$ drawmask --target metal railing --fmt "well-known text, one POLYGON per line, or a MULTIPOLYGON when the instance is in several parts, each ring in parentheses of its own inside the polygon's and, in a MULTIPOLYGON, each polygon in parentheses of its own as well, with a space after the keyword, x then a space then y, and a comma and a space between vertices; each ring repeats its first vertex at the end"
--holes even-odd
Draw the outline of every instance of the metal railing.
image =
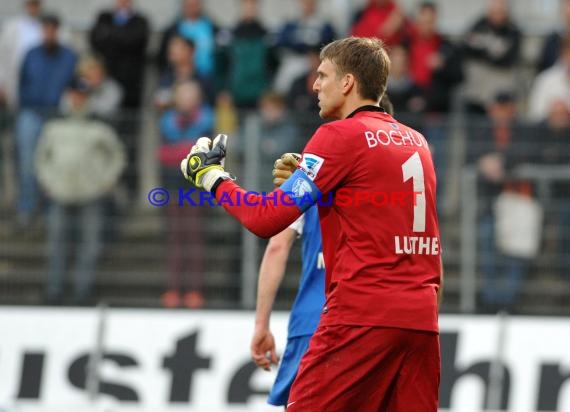
MULTIPOLYGON (((479 205, 482 199, 477 190, 478 176, 477 170, 472 165, 464 168, 461 174, 461 192, 460 231, 461 235, 460 298, 460 310, 464 313, 473 313, 478 310, 477 299, 480 289, 479 275, 478 230, 477 218, 478 218, 479 205)), ((558 209, 563 206, 557 205, 552 195, 552 186, 558 182, 570 182, 570 165, 552 165, 530 164, 526 163, 515 167, 508 176, 515 180, 523 180, 534 184, 536 197, 543 208, 548 211, 558 209)), ((570 293, 570 284, 562 278, 559 286, 570 293)), ((563 238, 569 237, 570 227, 559 228, 563 238)), ((539 272, 552 269, 552 267, 537 266, 535 270, 539 272)), ((550 235, 547 231, 544 235, 545 239, 540 243, 548 243, 550 235)), ((567 273, 570 269, 562 263, 561 271, 567 273)), ((570 307, 565 307, 561 310, 566 313, 570 307)), ((565 252, 559 251, 559 258, 565 252)), ((560 244, 564 239, 557 239, 560 244)), ((555 267, 552 261, 547 261, 555 267)), ((543 293, 548 294, 548 288, 543 293)), ((541 292, 539 287, 536 292, 541 292)))
MULTIPOLYGON (((116 195, 112 202, 123 199, 112 206, 105 220, 106 246, 98 267, 96 279, 98 296, 115 306, 160 306, 159 295, 166 287, 168 275, 167 215, 165 209, 149 205, 147 197, 149 190, 161 185, 161 167, 156 158, 156 150, 160 141, 156 126, 157 114, 146 110, 141 116, 130 117, 130 122, 140 122, 141 126, 129 126, 120 121, 126 134, 137 129, 138 136, 126 136, 126 143, 138 145, 136 157, 126 170, 126 175, 138 174, 140 186, 137 193, 126 185, 121 196, 116 195)), ((443 256, 446 273, 446 296, 443 311, 473 313, 480 308, 477 301, 480 290, 480 267, 478 249, 477 219, 480 202, 486 200, 477 193, 477 171, 466 164, 466 130, 478 127, 470 118, 458 123, 456 117, 440 118, 432 131, 441 132, 442 140, 434 142, 441 203, 440 222, 445 251, 443 256)), ((208 307, 249 308, 254 307, 257 271, 265 243, 242 229, 233 219, 215 207, 204 206, 200 216, 205 235, 201 238, 204 260, 202 279, 208 307)), ((14 304, 41 304, 46 266, 46 219, 40 215, 40 225, 25 233, 12 230, 16 215, 14 193, 17 186, 13 138, 9 122, 2 120, 4 134, 1 166, 3 170, 0 217, 0 277, 3 287, 0 293, 0 302, 14 304)), ((241 185, 252 190, 271 189, 271 165, 278 154, 266 149, 276 143, 266 136, 258 112, 238 115, 242 122, 239 129, 231 135, 229 167, 236 174, 241 185)), ((524 164, 513 170, 513 177, 534 182, 536 197, 544 207, 551 207, 551 188, 555 182, 569 180, 570 166, 557 166, 524 164)), ((300 151, 320 122, 317 115, 291 114, 287 120, 297 127, 296 135, 286 146, 288 151, 300 151)), ((287 308, 293 299, 300 268, 298 245, 293 252, 283 291, 278 298, 278 307, 287 308)), ((555 251, 534 265, 534 273, 552 272, 549 262, 561 261, 564 257, 555 251)), ((528 306, 526 312, 545 314, 553 306, 540 303, 528 306)), ((420 118, 419 127, 428 138, 434 123, 420 118)), ((539 282, 532 283, 545 295, 551 286, 539 282)), ((561 301, 554 312, 567 313, 570 309, 561 301)), ((544 234, 547 243, 556 241, 548 230, 544 234)), ((560 291, 568 287, 560 278, 560 291)))

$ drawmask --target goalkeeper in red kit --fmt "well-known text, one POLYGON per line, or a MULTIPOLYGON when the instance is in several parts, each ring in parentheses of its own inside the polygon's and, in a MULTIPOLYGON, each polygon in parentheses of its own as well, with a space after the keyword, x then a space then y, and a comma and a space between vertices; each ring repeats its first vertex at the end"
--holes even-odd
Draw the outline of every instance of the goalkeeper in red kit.
POLYGON ((436 210, 436 183, 434 167, 426 140, 420 133, 400 123, 379 107, 379 103, 386 90, 390 62, 382 42, 376 39, 351 37, 332 42, 321 50, 321 61, 313 88, 318 95, 321 118, 333 120, 319 127, 305 147, 297 171, 265 199, 240 187, 223 168, 227 137, 221 134, 213 141, 201 137, 181 165, 184 176, 198 187, 212 192, 219 204, 251 231, 261 237, 270 237, 284 230, 308 208, 317 203, 321 228, 326 272, 325 287, 325 303, 317 329, 302 360, 287 403, 287 411, 318 412, 346 411, 437 412, 440 365, 438 314, 438 298, 441 282, 441 246, 436 210))

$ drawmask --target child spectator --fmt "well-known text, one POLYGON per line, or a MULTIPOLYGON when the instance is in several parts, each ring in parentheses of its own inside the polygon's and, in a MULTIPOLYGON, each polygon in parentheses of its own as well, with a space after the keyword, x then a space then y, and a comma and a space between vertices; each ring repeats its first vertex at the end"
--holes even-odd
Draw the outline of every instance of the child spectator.
POLYGON ((97 57, 88 55, 80 59, 76 72, 78 76, 88 90, 87 110, 89 114, 105 120, 111 120, 120 108, 123 92, 122 87, 113 79, 108 76, 104 62, 97 57))
MULTIPOLYGON (((168 235, 168 264, 169 268, 168 289, 161 297, 164 307, 177 307, 183 304, 190 308, 199 308, 205 303, 202 293, 203 257, 200 212, 202 208, 186 204, 182 206, 172 201, 167 207, 168 235)), ((159 158, 162 168, 163 187, 173 193, 178 193, 178 189, 184 186, 181 181, 179 167, 180 161, 189 151, 192 146, 199 137, 211 134, 214 124, 213 109, 203 102, 199 85, 195 82, 185 82, 175 87, 174 107, 164 112, 160 119, 160 131, 163 141, 159 149, 159 158)))
POLYGON ((195 46, 194 42, 179 35, 174 35, 169 40, 167 53, 168 65, 161 73, 159 81, 159 88, 155 95, 155 105, 159 110, 163 110, 173 105, 173 90, 176 85, 188 81, 195 81, 199 83, 207 103, 212 104, 214 100, 214 88, 210 77, 199 74, 196 68, 195 61, 195 46))

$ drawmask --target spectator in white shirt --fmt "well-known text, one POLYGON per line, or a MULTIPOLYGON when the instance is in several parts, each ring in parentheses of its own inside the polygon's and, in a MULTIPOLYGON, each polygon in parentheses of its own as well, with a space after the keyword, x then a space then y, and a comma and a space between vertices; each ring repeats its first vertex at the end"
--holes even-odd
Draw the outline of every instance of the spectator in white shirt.
POLYGON ((548 69, 540 73, 536 78, 529 97, 529 117, 534 121, 539 122, 545 120, 552 103, 560 99, 570 106, 570 36, 566 36, 562 40, 560 54, 556 64, 548 69))

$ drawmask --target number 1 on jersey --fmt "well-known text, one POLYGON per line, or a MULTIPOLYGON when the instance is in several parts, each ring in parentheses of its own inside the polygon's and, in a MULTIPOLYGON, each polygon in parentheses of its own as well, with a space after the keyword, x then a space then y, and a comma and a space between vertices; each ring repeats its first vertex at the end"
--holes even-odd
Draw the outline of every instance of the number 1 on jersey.
POLYGON ((407 161, 402 164, 403 180, 406 183, 411 177, 413 184, 414 205, 413 216, 413 232, 425 232, 426 206, 424 176, 423 167, 419 153, 415 152, 407 161))

